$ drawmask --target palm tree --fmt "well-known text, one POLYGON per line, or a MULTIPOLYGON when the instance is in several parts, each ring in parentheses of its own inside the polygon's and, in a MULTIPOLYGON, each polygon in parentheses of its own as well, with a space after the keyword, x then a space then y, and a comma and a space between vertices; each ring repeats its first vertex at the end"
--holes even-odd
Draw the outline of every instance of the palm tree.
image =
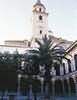
POLYGON ((36 40, 37 45, 38 43, 38 48, 30 50, 28 50, 28 53, 29 61, 31 61, 31 64, 34 66, 31 66, 37 70, 37 68, 38 70, 40 65, 43 67, 45 67, 45 76, 46 80, 49 80, 51 78, 50 71, 51 73, 51 68, 54 61, 55 59, 56 61, 59 60, 59 56, 61 56, 60 53, 60 49, 57 49, 62 42, 55 45, 54 44, 51 39, 52 38, 48 37, 45 35, 42 39, 41 41, 37 39, 36 40))
POLYGON ((64 48, 61 48, 63 47, 59 45, 65 42, 61 42, 59 43, 54 45, 54 44, 51 39, 52 38, 48 37, 45 35, 42 39, 41 41, 37 39, 36 38, 36 42, 38 46, 38 47, 34 49, 28 50, 27 55, 29 59, 27 60, 31 63, 29 64, 32 64, 32 68, 36 69, 36 72, 39 72, 37 74, 38 76, 40 69, 39 71, 40 67, 40 66, 44 67, 45 72, 43 76, 46 83, 47 85, 48 83, 52 77, 51 72, 51 68, 55 66, 53 66, 54 62, 54 61, 59 62, 60 62, 61 66, 62 64, 62 59, 65 59, 70 60, 66 58, 65 55, 66 52, 64 48))
POLYGON ((34 75, 38 75, 40 71, 39 67, 38 56, 33 53, 37 51, 33 50, 28 50, 26 54, 25 55, 25 69, 26 73, 29 77, 30 74, 31 76, 34 75))

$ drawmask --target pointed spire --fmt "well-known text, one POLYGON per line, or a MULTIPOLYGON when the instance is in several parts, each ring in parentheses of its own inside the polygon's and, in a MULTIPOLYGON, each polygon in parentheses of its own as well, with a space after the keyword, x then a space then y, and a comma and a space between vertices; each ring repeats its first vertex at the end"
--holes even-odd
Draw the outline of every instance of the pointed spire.
POLYGON ((36 0, 36 2, 34 6, 34 7, 38 5, 43 6, 45 9, 45 7, 41 2, 41 0, 36 0))
POLYGON ((38 1, 36 2, 40 4, 42 2, 40 0, 36 0, 38 1))

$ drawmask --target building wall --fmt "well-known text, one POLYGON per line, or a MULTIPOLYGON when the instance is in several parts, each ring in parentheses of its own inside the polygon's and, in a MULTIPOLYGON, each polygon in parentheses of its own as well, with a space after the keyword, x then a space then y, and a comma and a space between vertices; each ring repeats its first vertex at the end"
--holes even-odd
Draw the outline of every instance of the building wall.
POLYGON ((43 6, 39 5, 38 5, 34 7, 33 8, 32 21, 32 32, 33 36, 32 37, 31 46, 37 45, 35 44, 35 40, 36 38, 41 39, 42 37, 43 36, 48 33, 48 13, 47 13, 45 8, 43 6), (39 16, 42 16, 42 20, 39 19, 39 16), (42 31, 42 33, 39 32, 42 31), (41 8, 41 12, 40 10, 41 8))
POLYGON ((15 46, 19 47, 17 46, 22 47, 28 47, 28 41, 27 40, 19 41, 11 41, 13 40, 9 41, 7 40, 6 42, 5 40, 5 45, 8 46, 13 46, 17 47, 15 46))
POLYGON ((35 12, 34 14, 33 12, 33 21, 32 25, 33 29, 32 28, 33 37, 36 38, 40 38, 40 36, 41 36, 48 33, 48 22, 47 15, 35 12), (39 16, 42 15, 43 16, 43 20, 39 20, 39 16), (41 29, 43 33, 40 35, 40 31, 41 29))
POLYGON ((75 71, 76 69, 75 63, 75 59, 74 56, 77 55, 77 46, 75 47, 65 56, 71 60, 71 67, 72 71, 75 71))

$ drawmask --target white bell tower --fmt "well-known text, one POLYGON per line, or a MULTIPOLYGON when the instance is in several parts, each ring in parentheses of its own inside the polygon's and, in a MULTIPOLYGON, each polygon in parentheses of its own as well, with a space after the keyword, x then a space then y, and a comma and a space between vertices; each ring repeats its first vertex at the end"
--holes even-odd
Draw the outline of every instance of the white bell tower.
POLYGON ((48 12, 47 14, 45 6, 40 2, 42 1, 38 0, 37 1, 33 6, 32 14, 33 12, 32 17, 32 32, 33 36, 32 37, 32 41, 33 41, 37 38, 41 39, 42 36, 48 33, 48 12))

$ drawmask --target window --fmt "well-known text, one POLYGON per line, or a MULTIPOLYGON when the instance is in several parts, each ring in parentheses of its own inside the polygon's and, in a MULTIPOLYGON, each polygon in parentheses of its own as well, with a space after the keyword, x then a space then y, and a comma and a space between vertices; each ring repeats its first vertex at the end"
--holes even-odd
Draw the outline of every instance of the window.
POLYGON ((39 19, 40 20, 42 20, 42 16, 40 14, 39 19))
POLYGON ((39 8, 40 13, 41 12, 41 8, 39 8))
POLYGON ((42 30, 40 30, 40 34, 42 34, 42 30))
POLYGON ((71 63, 69 59, 68 62, 69 72, 72 72, 71 67, 71 63))
POLYGON ((55 61, 54 66, 56 71, 56 75, 60 75, 60 65, 56 62, 55 61))

